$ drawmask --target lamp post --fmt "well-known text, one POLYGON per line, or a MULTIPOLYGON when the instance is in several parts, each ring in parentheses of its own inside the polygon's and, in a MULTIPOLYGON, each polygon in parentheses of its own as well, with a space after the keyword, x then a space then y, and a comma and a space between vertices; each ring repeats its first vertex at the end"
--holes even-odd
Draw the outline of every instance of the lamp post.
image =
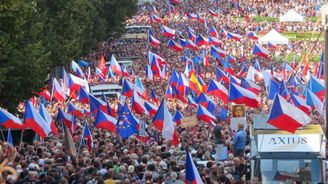
MULTIPOLYGON (((327 99, 328 93, 328 4, 326 4, 321 7, 321 11, 322 23, 324 31, 324 36, 325 34, 324 41, 325 45, 324 46, 324 71, 325 89, 325 115, 324 120, 325 134, 326 138, 328 134, 328 108, 327 104, 328 98, 327 99)), ((328 1, 325 2, 328 3, 328 1)))

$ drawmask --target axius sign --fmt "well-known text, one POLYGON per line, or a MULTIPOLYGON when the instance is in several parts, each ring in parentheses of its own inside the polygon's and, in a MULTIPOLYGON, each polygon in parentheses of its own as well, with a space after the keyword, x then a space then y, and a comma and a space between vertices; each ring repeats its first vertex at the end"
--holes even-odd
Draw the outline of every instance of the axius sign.
POLYGON ((321 142, 322 135, 318 134, 301 134, 303 135, 295 134, 290 135, 286 134, 259 134, 257 140, 258 152, 320 152, 321 142))

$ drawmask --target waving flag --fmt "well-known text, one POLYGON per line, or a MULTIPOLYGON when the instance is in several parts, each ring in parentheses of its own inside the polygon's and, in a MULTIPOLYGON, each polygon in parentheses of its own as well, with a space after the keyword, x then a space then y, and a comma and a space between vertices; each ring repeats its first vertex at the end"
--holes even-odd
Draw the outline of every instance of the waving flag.
POLYGON ((122 74, 121 66, 119 64, 113 54, 111 57, 110 67, 113 72, 117 75, 121 76, 122 74))
POLYGON ((186 172, 185 170, 186 176, 186 180, 185 178, 186 183, 199 184, 203 184, 202 180, 198 172, 196 167, 193 162, 192 157, 189 152, 187 147, 186 152, 186 172))
POLYGON ((73 60, 72 59, 71 66, 71 67, 75 74, 76 75, 81 78, 85 78, 85 76, 82 70, 78 64, 73 60))
POLYGON ((251 91, 257 95, 259 95, 260 91, 261 91, 261 87, 257 85, 257 84, 252 81, 248 79, 242 78, 241 81, 241 87, 245 88, 246 89, 251 91))
POLYGON ((106 66, 106 62, 104 56, 102 55, 98 63, 97 68, 99 68, 101 72, 104 76, 108 73, 108 67, 106 66))
POLYGON ((203 87, 202 86, 198 80, 198 78, 194 75, 196 74, 192 73, 189 81, 189 85, 188 87, 195 92, 197 93, 195 94, 199 94, 203 91, 203 87))
POLYGON ((209 9, 210 16, 211 15, 215 17, 219 16, 218 15, 218 13, 213 10, 209 9))
POLYGON ((25 126, 20 119, 8 112, 0 107, 0 126, 3 126, 8 129, 10 128, 13 129, 21 129, 25 128, 25 126))
POLYGON ((173 5, 169 5, 169 13, 172 14, 177 14, 178 12, 173 5))
POLYGON ((202 92, 206 92, 207 90, 207 86, 205 82, 203 80, 199 74, 197 74, 197 79, 198 81, 202 87, 202 92))
POLYGON ((229 96, 228 100, 237 104, 244 104, 249 107, 257 108, 259 106, 259 102, 258 98, 256 94, 250 91, 235 84, 231 83, 230 84, 229 96))
POLYGON ((197 110, 196 117, 201 120, 209 124, 210 124, 216 120, 215 114, 214 116, 211 112, 210 112, 204 107, 201 105, 199 105, 197 110))
POLYGON ((155 57, 153 57, 151 63, 151 70, 154 78, 154 76, 160 77, 160 74, 161 70, 158 62, 155 57))
POLYGON ((151 98, 156 105, 160 104, 159 103, 159 101, 154 90, 155 89, 151 89, 151 98))
POLYGON ((218 81, 222 80, 227 84, 228 84, 230 80, 228 76, 227 76, 225 72, 223 72, 220 68, 216 68, 216 78, 218 81))
POLYGON ((128 97, 132 97, 133 93, 133 91, 134 85, 126 79, 123 79, 123 84, 121 94, 124 96, 128 97))
POLYGON ((61 102, 65 101, 66 97, 62 88, 58 82, 56 78, 53 78, 52 94, 52 97, 56 99, 57 101, 61 102))
POLYGON ((42 137, 44 140, 47 136, 51 131, 50 124, 48 124, 36 110, 35 110, 30 101, 26 101, 25 107, 24 122, 25 125, 30 128, 41 137, 42 137))
POLYGON ((193 41, 197 40, 196 39, 196 36, 194 32, 189 29, 187 30, 188 36, 188 38, 193 41))
POLYGON ((84 104, 89 104, 89 96, 87 91, 83 88, 81 88, 79 92, 78 101, 84 104))
POLYGON ((83 117, 84 115, 84 113, 82 109, 80 109, 74 105, 73 106, 72 102, 69 102, 69 103, 68 107, 67 112, 73 114, 78 117, 83 117))
POLYGON ((291 101, 293 104, 304 112, 309 115, 310 113, 310 111, 311 107, 307 105, 306 100, 300 97, 293 94, 291 94, 291 101))
POLYGON ((171 76, 169 80, 169 85, 177 86, 179 78, 179 76, 175 69, 174 68, 171 74, 171 76))
POLYGON ((60 108, 58 110, 57 117, 57 121, 59 121, 65 124, 67 126, 65 127, 71 128, 73 123, 72 122, 72 115, 70 115, 65 112, 60 108))
POLYGON ((240 85, 241 84, 241 80, 236 77, 233 75, 229 75, 229 77, 230 83, 237 84, 235 85, 240 85))
POLYGON ((186 91, 186 87, 189 87, 189 80, 187 79, 183 73, 180 73, 179 75, 178 84, 176 88, 178 90, 179 94, 184 95, 186 91))
POLYGON ((168 48, 172 50, 177 52, 181 52, 183 48, 180 44, 170 39, 168 43, 168 48))
POLYGON ((154 77, 153 72, 150 66, 147 64, 146 71, 146 75, 149 80, 154 80, 154 77))
POLYGON ((187 15, 188 19, 192 21, 196 21, 198 18, 198 14, 194 13, 188 13, 187 15))
POLYGON ((131 107, 136 113, 141 115, 146 112, 147 112, 145 106, 144 108, 144 104, 141 99, 136 90, 134 90, 131 102, 131 107))
POLYGON ((105 113, 107 110, 107 103, 101 100, 90 94, 89 97, 90 97, 89 101, 90 101, 89 107, 90 105, 90 114, 91 112, 94 116, 95 118, 99 109, 103 110, 105 113))
POLYGON ((186 39, 180 39, 180 43, 182 47, 187 48, 194 50, 197 50, 198 48, 196 44, 191 40, 188 39, 184 40, 186 39))
POLYGON ((172 116, 169 111, 166 104, 165 100, 162 100, 157 112, 153 119, 153 123, 156 128, 162 132, 162 137, 165 139, 171 140, 173 145, 177 146, 179 142, 179 138, 177 133, 174 127, 174 123, 172 120, 172 116))
POLYGON ((211 95, 213 95, 219 98, 220 99, 226 104, 228 103, 228 90, 220 83, 219 83, 213 79, 211 79, 211 80, 208 87, 207 93, 211 95))
POLYGON ((153 4, 151 7, 151 13, 157 14, 158 12, 155 6, 153 4))
POLYGON ((236 75, 239 79, 240 78, 246 73, 247 73, 248 68, 247 67, 244 63, 241 69, 236 75))
POLYGON ((150 34, 150 31, 148 31, 148 39, 149 43, 151 43, 154 47, 158 47, 160 43, 161 45, 161 43, 158 39, 153 36, 155 35, 150 34))
POLYGON ((181 112, 177 109, 174 114, 173 117, 172 121, 176 123, 176 125, 181 125, 181 121, 184 116, 183 116, 181 112))
POLYGON ((146 101, 144 102, 144 106, 148 113, 152 116, 154 116, 156 113, 158 109, 158 107, 157 106, 146 101))
POLYGON ((162 32, 164 36, 173 38, 175 35, 176 31, 175 30, 168 27, 164 25, 162 25, 162 32))
POLYGON ((86 91, 89 91, 89 86, 87 81, 74 75, 70 74, 69 75, 69 79, 68 86, 70 89, 70 95, 72 98, 73 93, 78 92, 79 92, 80 88, 84 87, 86 91))
POLYGON ((217 47, 211 46, 211 55, 215 58, 219 59, 220 58, 226 58, 227 53, 225 53, 227 52, 217 47))
POLYGON ((306 92, 306 104, 310 106, 311 108, 315 108, 321 115, 323 112, 323 105, 324 105, 322 101, 318 98, 318 96, 314 94, 314 93, 307 89, 306 92))
POLYGON ((40 114, 46 122, 50 125, 51 131, 54 136, 58 136, 58 130, 56 126, 54 121, 53 120, 51 116, 46 109, 46 107, 42 104, 40 104, 39 107, 39 112, 40 114))
POLYGON ((259 45, 255 44, 253 50, 252 54, 255 55, 256 55, 263 58, 267 59, 269 56, 269 51, 264 48, 263 48, 259 45))
POLYGON ((162 19, 156 15, 152 14, 151 13, 150 18, 151 22, 154 23, 161 23, 162 21, 162 19))
POLYGON ((125 140, 129 137, 137 133, 137 129, 135 125, 130 120, 126 115, 122 115, 119 119, 116 126, 117 127, 117 131, 119 135, 120 135, 123 140, 125 140))
POLYGON ((223 45, 223 42, 220 40, 212 36, 209 36, 209 44, 212 45, 216 45, 220 46, 223 45))
POLYGON ((208 102, 209 104, 210 99, 206 94, 202 93, 201 92, 196 101, 196 103, 201 105, 207 108, 208 106, 208 102))
POLYGON ((105 113, 101 110, 99 110, 97 114, 97 116, 94 124, 97 128, 101 128, 107 130, 111 132, 116 132, 116 128, 117 120, 113 117, 105 113))
POLYGON ((257 41, 259 38, 256 34, 255 32, 251 32, 247 34, 247 38, 248 37, 253 40, 257 41))
POLYGON ((197 46, 203 46, 204 44, 204 46, 208 45, 208 38, 206 38, 200 34, 199 34, 196 39, 196 42, 195 42, 197 46))
POLYGON ((227 38, 230 39, 237 40, 235 41, 240 41, 242 37, 241 35, 229 32, 227 34, 227 38))
POLYGON ((320 100, 323 100, 324 98, 325 89, 324 82, 318 79, 313 76, 310 76, 310 78, 307 84, 306 88, 308 89, 312 92, 319 97, 320 100))
POLYGON ((271 110, 268 121, 267 122, 272 125, 282 130, 288 131, 289 132, 294 133, 297 129, 298 128, 310 123, 311 122, 311 118, 305 113, 301 110, 293 105, 287 102, 284 98, 279 95, 276 95, 271 110))
POLYGON ((94 144, 93 145, 93 140, 90 129, 89 128, 86 122, 84 126, 83 137, 83 143, 86 139, 87 141, 86 143, 88 147, 88 151, 91 152, 92 150, 92 148, 94 144))
POLYGON ((232 75, 234 75, 234 71, 232 67, 229 62, 230 61, 225 60, 223 68, 223 71, 232 75))

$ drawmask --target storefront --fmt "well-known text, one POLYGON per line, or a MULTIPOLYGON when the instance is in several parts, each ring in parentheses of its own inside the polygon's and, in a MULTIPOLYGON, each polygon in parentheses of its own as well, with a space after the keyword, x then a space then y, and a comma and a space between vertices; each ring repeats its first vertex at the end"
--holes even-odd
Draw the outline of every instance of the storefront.
POLYGON ((251 129, 251 155, 252 181, 260 181, 263 183, 290 183, 294 182, 313 183, 319 183, 324 181, 325 175, 325 167, 324 163, 325 153, 325 143, 326 141, 320 125, 308 125, 297 131, 293 134, 284 131, 278 130, 272 126, 266 123, 267 115, 262 114, 254 116, 253 120, 253 126, 251 129))

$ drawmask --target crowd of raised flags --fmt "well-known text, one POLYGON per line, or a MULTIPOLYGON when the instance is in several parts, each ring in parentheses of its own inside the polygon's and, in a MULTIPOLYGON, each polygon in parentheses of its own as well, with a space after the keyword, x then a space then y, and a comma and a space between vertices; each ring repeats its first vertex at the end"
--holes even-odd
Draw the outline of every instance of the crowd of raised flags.
MULTIPOLYGON (((190 27, 186 30, 175 30, 169 26, 158 12, 155 6, 150 6, 150 19, 154 27, 160 27, 160 29, 149 29, 148 34, 148 63, 143 67, 146 77, 142 77, 130 72, 123 66, 119 65, 114 55, 109 59, 111 65, 107 66, 104 56, 100 57, 97 65, 92 70, 96 72, 91 73, 90 68, 84 69, 75 61, 71 62, 71 73, 67 73, 64 68, 60 81, 53 77, 51 88, 42 90, 38 97, 46 103, 33 104, 29 99, 25 103, 24 117, 19 118, 0 107, 0 125, 9 130, 7 142, 13 144, 9 129, 21 129, 30 128, 43 139, 52 134, 56 137, 62 131, 69 129, 65 134, 75 134, 77 127, 77 118, 83 125, 83 132, 80 145, 86 144, 91 153, 93 146, 93 130, 102 129, 106 131, 113 132, 124 140, 133 135, 141 137, 146 143, 150 135, 139 135, 140 127, 144 120, 137 118, 146 116, 152 122, 147 122, 147 126, 154 126, 158 131, 163 139, 170 140, 173 146, 179 146, 179 129, 182 119, 188 115, 176 108, 169 107, 168 103, 177 103, 190 107, 199 121, 214 127, 218 120, 225 120, 224 114, 215 112, 218 106, 222 108, 226 116, 230 104, 244 104, 250 109, 257 109, 263 107, 263 104, 269 102, 270 107, 268 123, 280 129, 293 133, 299 128, 314 121, 310 118, 317 113, 323 115, 324 103, 323 64, 323 57, 314 72, 308 69, 308 62, 296 62, 290 65, 285 62, 280 65, 273 65, 270 56, 275 50, 273 44, 261 45, 257 44, 258 36, 254 31, 250 31, 243 35, 224 29, 219 30, 199 13, 186 13, 185 18, 190 21, 196 21, 205 26, 208 34, 199 33, 190 27), (95 77, 102 83, 109 78, 120 78, 122 89, 117 104, 110 104, 106 96, 99 98, 90 93, 88 80, 95 77), (252 57, 253 62, 243 62, 225 49, 225 43, 228 39, 231 42, 251 42, 253 49, 247 51, 252 57), (184 70, 180 70, 167 67, 171 59, 162 57, 155 51, 164 47, 169 52, 178 55, 181 59, 184 70), (154 88, 156 81, 164 81, 166 85, 165 95, 159 97, 154 88), (47 109, 46 105, 54 102, 60 102, 55 116, 51 116, 47 109), (206 73, 209 69, 215 73, 209 78, 206 73), (152 81, 152 85, 144 86, 145 81, 152 81), (88 117, 92 118, 91 122, 83 121, 88 117), (183 31, 187 33, 187 39, 182 35, 183 31), (240 70, 236 71, 236 64, 240 70), (200 51, 202 55, 197 55, 200 51)), ((186 167, 187 181, 195 183, 203 183, 199 175, 190 155, 187 150, 186 167)), ((171 3, 168 10, 173 17, 180 10, 171 3)), ((201 13, 216 17, 221 13, 213 9, 201 13)), ((71 150, 72 156, 77 156, 71 150)))

